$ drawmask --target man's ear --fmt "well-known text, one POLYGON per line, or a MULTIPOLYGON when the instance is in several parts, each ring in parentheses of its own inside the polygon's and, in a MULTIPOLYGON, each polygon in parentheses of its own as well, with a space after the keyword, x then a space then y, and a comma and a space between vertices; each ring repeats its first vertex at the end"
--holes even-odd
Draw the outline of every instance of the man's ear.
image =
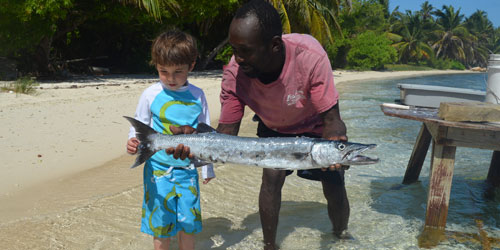
POLYGON ((283 41, 281 37, 279 36, 274 36, 271 41, 272 51, 272 52, 276 53, 280 52, 283 48, 283 41))
POLYGON ((192 64, 190 66, 189 71, 192 71, 193 70, 196 63, 196 61, 192 62, 192 64))

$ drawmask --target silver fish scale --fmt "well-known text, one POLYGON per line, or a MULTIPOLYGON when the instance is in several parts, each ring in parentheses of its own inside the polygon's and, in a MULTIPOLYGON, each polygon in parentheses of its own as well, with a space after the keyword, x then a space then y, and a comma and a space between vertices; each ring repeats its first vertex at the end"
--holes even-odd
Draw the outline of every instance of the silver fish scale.
POLYGON ((313 166, 313 160, 311 156, 311 151, 316 139, 303 137, 297 138, 264 138, 238 137, 217 133, 202 133, 202 134, 167 136, 159 134, 150 135, 151 142, 155 144, 150 146, 155 150, 161 150, 171 147, 175 147, 179 144, 183 144, 190 147, 190 150, 195 157, 203 161, 215 163, 223 163, 228 162, 245 165, 262 166, 279 169, 298 169, 317 168, 317 166, 313 166))

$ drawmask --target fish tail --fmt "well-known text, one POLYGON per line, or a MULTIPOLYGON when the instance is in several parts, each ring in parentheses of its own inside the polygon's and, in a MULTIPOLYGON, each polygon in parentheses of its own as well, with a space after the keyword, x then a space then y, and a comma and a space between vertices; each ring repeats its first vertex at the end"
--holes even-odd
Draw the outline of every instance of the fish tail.
POLYGON ((152 143, 149 136, 158 133, 154 129, 135 119, 130 117, 124 116, 124 118, 128 120, 135 129, 136 131, 136 136, 140 142, 140 143, 137 149, 138 151, 138 155, 134 163, 130 168, 134 168, 142 164, 157 152, 153 150, 148 146, 152 143))

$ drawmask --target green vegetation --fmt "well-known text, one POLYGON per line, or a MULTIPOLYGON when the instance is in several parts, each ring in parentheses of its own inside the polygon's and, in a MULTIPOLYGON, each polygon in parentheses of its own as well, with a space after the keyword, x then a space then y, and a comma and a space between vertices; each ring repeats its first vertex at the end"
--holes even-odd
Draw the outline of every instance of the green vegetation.
MULTIPOLYGON (((234 11, 247 0, 224 0, 218 1, 196 0, 128 0, 106 1, 91 0, 87 1, 63 0, 3 0, 0 7, 0 56, 15 61, 20 75, 31 75, 39 77, 65 77, 72 73, 89 75, 91 66, 106 67, 113 73, 151 73, 155 70, 148 64, 150 53, 150 42, 158 34, 166 29, 177 28, 192 34, 197 40, 200 53, 197 70, 212 68, 220 69, 229 59, 232 53, 227 44, 227 31, 234 11)), ((317 38, 326 49, 334 68, 373 69, 384 69, 384 65, 396 65, 409 64, 411 68, 429 67, 439 69, 462 69, 474 67, 486 67, 489 53, 500 53, 500 28, 494 27, 484 11, 479 10, 469 16, 462 15, 460 8, 450 5, 434 6, 428 1, 421 5, 421 9, 413 12, 397 8, 389 10, 389 0, 268 0, 280 13, 285 33, 308 33, 317 38)))
POLYGON ((35 81, 30 78, 32 77, 22 77, 15 81, 0 88, 2 92, 9 92, 11 91, 17 94, 34 94, 36 91, 35 86, 39 85, 35 82, 35 81))
POLYGON ((383 69, 384 64, 392 62, 396 57, 397 54, 396 49, 390 46, 391 41, 383 35, 378 35, 371 31, 367 31, 354 38, 351 43, 351 48, 347 55, 348 63, 348 67, 359 70, 378 70, 383 69))
POLYGON ((432 70, 433 68, 426 66, 410 64, 386 64, 385 63, 384 68, 390 71, 419 71, 432 70))

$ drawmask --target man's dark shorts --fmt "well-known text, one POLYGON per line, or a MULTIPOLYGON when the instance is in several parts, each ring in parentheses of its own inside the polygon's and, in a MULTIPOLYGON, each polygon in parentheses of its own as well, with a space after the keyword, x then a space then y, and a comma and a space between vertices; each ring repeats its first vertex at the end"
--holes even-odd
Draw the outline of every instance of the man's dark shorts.
MULTIPOLYGON (((298 170, 297 173, 298 176, 309 180, 321 181, 322 179, 336 184, 340 184, 344 185, 344 170, 332 171, 323 171, 320 169, 312 169, 308 170, 298 170)), ((302 136, 316 138, 320 138, 319 136, 312 134, 307 133, 301 134, 283 134, 270 129, 263 123, 257 115, 253 116, 253 120, 258 122, 257 137, 298 137, 302 136)), ((294 172, 291 170, 287 170, 287 176, 294 172)))

